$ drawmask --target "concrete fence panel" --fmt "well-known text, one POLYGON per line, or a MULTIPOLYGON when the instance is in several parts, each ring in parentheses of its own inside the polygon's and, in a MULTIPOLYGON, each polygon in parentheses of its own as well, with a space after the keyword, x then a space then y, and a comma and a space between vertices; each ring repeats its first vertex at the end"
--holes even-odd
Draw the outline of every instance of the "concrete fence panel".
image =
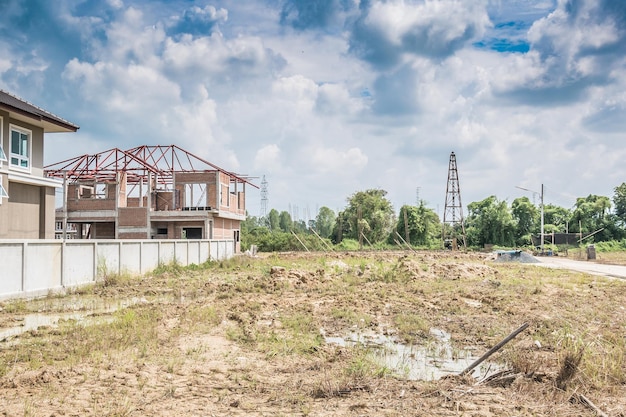
POLYGON ((4 243, 0 243, 0 258, 1 262, 0 273, 0 293, 15 294, 21 292, 23 289, 23 269, 24 245, 21 243, 13 242, 11 243, 8 242, 4 243))
POLYGON ((56 289, 61 288, 62 284, 62 253, 63 249, 61 245, 50 245, 45 243, 34 242, 24 245, 25 254, 24 258, 27 262, 24 275, 24 282, 23 291, 28 292, 42 291, 43 292, 56 289))
MULTIPOLYGON (((95 248, 95 274, 93 278, 107 274, 119 274, 121 266, 120 249, 123 245, 118 244, 114 241, 104 240, 102 241, 98 241, 94 248, 95 248)), ((66 246, 74 246, 74 244, 70 243, 66 246)), ((71 252, 67 254, 70 255, 71 252)))
POLYGON ((99 259, 97 255, 98 244, 92 241, 83 243, 72 243, 64 245, 63 268, 63 278, 62 282, 64 287, 72 287, 89 283, 95 281, 98 268, 103 268, 103 265, 108 265, 110 271, 116 271, 114 263, 105 258, 99 259), (101 262, 100 266, 97 262, 101 262))
POLYGON ((159 243, 156 241, 145 242, 144 240, 142 248, 141 269, 141 273, 144 274, 149 272, 155 269, 159 264, 159 243))
POLYGON ((159 260, 161 264, 168 264, 174 262, 176 259, 176 247, 174 241, 160 241, 159 254, 159 260))
POLYGON ((0 299, 4 299, 44 295, 51 291, 57 291, 95 282, 106 274, 128 273, 133 274, 146 274, 161 265, 175 262, 184 266, 229 258, 235 255, 234 240, 60 240, 0 240, 0 299))
POLYGON ((119 246, 120 268, 119 273, 121 274, 125 273, 138 274, 142 273, 141 265, 142 255, 142 242, 134 241, 130 242, 121 242, 119 246))

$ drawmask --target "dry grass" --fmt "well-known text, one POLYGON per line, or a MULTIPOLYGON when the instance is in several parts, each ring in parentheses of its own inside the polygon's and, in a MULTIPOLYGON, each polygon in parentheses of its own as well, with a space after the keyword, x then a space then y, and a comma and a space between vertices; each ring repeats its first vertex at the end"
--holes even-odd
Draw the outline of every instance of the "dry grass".
MULTIPOLYGON (((136 297, 147 301, 106 315, 89 325, 72 321, 30 332, 0 344, 0 387, 11 415, 33 413, 32 404, 47 404, 41 412, 58 415, 69 406, 81 415, 170 415, 175 409, 177 414, 300 415, 406 415, 422 409, 425 415, 456 415, 463 412, 479 415, 583 415, 590 410, 568 401, 572 392, 582 393, 607 412, 617 415, 626 404, 626 342, 624 338, 626 283, 560 270, 549 270, 531 265, 491 263, 478 254, 369 252, 337 254, 282 254, 253 259, 244 257, 188 269, 164 266, 149 277, 112 279, 90 289, 88 296, 108 300, 136 297), (328 345, 323 336, 342 336, 355 331, 383 334, 411 344, 427 346, 432 343, 431 327, 449 332, 453 349, 473 348, 478 355, 484 352, 526 321, 531 326, 491 358, 512 370, 493 386, 473 385, 476 381, 460 378, 435 381, 406 381, 402 375, 377 362, 367 347, 328 345)), ((5 326, 47 303, 38 300, 2 304, 0 325, 5 326)))

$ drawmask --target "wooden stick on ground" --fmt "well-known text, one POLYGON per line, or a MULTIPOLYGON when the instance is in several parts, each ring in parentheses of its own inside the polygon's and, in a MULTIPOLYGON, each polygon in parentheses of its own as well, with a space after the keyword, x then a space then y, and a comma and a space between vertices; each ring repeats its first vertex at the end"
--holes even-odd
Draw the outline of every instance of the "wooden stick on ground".
POLYGON ((598 416, 603 417, 608 417, 608 415, 598 408, 592 401, 582 394, 576 394, 576 393, 572 395, 572 398, 576 400, 581 404, 587 407, 595 412, 598 416))
POLYGON ((530 325, 527 323, 525 323, 492 348, 463 371, 459 374, 462 376, 467 374, 473 370, 477 366, 485 360, 487 359, 493 354, 499 350, 507 343, 528 327, 530 325))

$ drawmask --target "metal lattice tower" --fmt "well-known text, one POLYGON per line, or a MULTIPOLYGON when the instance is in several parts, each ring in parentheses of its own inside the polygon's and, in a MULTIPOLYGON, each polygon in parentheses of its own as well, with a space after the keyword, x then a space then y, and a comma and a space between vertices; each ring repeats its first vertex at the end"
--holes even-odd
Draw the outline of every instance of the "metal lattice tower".
POLYGON ((266 180, 265 175, 264 175, 261 182, 261 189, 260 193, 261 197, 260 215, 261 219, 267 216, 268 192, 268 183, 266 180))
POLYGON ((454 235, 450 238, 460 238, 460 242, 465 249, 466 247, 466 236, 463 217, 463 207, 461 201, 461 197, 458 172, 455 153, 451 152, 450 156, 445 204, 442 229, 442 237, 444 245, 446 241, 446 224, 450 225, 454 235))

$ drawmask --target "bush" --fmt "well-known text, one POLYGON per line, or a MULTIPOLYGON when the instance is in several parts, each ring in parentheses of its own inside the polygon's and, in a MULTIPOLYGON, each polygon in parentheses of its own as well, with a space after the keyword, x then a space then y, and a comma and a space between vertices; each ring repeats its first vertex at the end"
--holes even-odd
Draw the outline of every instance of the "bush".
POLYGON ((622 251, 626 250, 626 239, 623 239, 619 241, 614 240, 594 243, 595 248, 600 252, 609 252, 622 251))

